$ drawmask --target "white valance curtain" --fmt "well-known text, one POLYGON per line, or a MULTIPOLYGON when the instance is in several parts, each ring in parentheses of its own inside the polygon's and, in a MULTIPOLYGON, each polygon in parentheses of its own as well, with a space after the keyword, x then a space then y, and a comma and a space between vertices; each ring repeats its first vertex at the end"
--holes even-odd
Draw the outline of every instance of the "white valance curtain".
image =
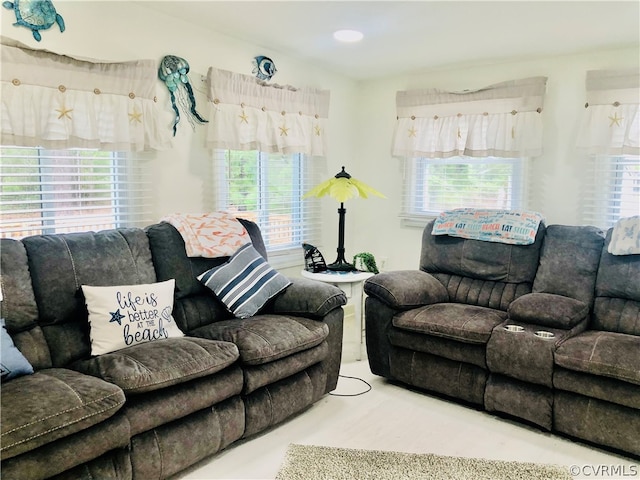
POLYGON ((324 90, 267 84, 251 76, 218 69, 211 67, 208 72, 208 93, 210 109, 206 143, 212 149, 255 150, 267 153, 281 153, 285 154, 300 153, 313 156, 326 156, 327 144, 326 128, 328 121, 330 91, 324 90))
POLYGON ((484 157, 489 156, 505 158, 540 156, 542 152, 542 112, 547 77, 534 77, 525 79, 504 82, 474 91, 449 92, 432 89, 396 92, 397 120, 392 147, 392 155, 404 157, 448 158, 454 156, 484 157))
POLYGON ((604 71, 588 71, 586 78, 586 89, 587 101, 577 142, 577 146, 591 154, 623 155, 621 154, 640 155, 640 72, 636 69, 630 70, 604 71))
POLYGON ((171 144, 168 117, 163 118, 156 99, 157 65, 152 59, 118 63, 81 60, 43 50, 35 50, 3 37, 1 51, 2 66, 1 77, 1 144, 33 147, 39 146, 51 149, 96 148, 107 151, 137 151, 168 148, 171 144))

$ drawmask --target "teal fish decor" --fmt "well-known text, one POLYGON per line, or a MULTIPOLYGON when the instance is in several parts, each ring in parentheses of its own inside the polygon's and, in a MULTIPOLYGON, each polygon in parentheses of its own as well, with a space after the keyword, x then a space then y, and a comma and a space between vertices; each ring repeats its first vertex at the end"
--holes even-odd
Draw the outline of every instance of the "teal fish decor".
POLYGON ((62 16, 57 13, 55 8, 50 0, 14 0, 13 2, 9 1, 4 1, 3 6, 8 9, 14 10, 17 22, 13 26, 22 26, 31 30, 36 41, 41 41, 41 35, 39 31, 48 29, 57 23, 61 32, 65 32, 65 24, 62 16))
POLYGON ((277 71, 274 62, 269 57, 263 56, 256 56, 253 60, 253 69, 252 73, 255 74, 258 79, 263 80, 270 80, 277 71))
POLYGON ((165 84, 169 90, 172 107, 175 113, 175 118, 173 126, 173 136, 176 135, 177 126, 180 120, 180 112, 177 105, 179 105, 185 110, 188 119, 191 125, 195 128, 195 123, 208 123, 208 120, 203 119, 196 110, 196 102, 191 84, 187 75, 190 69, 188 62, 183 58, 172 55, 167 55, 162 60, 158 72, 158 76, 165 84))

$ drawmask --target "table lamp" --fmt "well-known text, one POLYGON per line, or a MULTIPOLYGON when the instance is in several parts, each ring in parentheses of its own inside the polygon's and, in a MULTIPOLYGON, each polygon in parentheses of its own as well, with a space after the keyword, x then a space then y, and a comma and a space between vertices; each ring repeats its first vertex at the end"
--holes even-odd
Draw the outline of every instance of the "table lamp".
POLYGON ((345 218, 346 210, 343 203, 350 198, 358 197, 367 198, 370 194, 385 198, 385 196, 371 187, 357 180, 345 171, 344 165, 341 171, 333 177, 323 182, 315 187, 305 194, 302 198, 315 197, 319 198, 328 195, 340 202, 340 208, 338 209, 339 219, 337 258, 334 263, 327 265, 327 269, 333 271, 351 271, 356 270, 353 264, 348 263, 345 259, 344 237, 345 235, 345 218))

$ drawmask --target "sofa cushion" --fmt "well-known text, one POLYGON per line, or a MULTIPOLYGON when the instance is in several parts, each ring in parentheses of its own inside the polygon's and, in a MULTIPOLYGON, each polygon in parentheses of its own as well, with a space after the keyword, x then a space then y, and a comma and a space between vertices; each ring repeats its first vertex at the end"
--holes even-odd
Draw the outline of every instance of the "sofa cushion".
POLYGON ((88 428, 109 418, 124 405, 125 396, 122 390, 117 386, 94 377, 70 370, 57 368, 40 370, 32 375, 20 377, 2 385, 2 403, 0 412, 2 436, 1 449, 3 460, 31 450, 88 428))
POLYGON ((401 270, 403 271, 384 272, 367 279, 364 284, 364 290, 368 295, 376 297, 394 309, 405 310, 436 303, 445 302, 449 300, 448 292, 442 283, 428 273, 418 270, 401 270))
POLYGON ((557 349, 555 355, 556 364, 567 369, 616 379, 640 385, 640 337, 617 333, 598 331, 587 331, 568 340, 557 349))
POLYGON ((579 394, 585 397, 594 398, 621 405, 638 410, 640 410, 640 386, 630 383, 621 381, 608 377, 598 376, 586 373, 562 368, 555 366, 553 377, 553 387, 557 390, 562 390, 579 394))
POLYGON ((0 319, 0 369, 2 382, 24 375, 30 374, 34 371, 32 366, 20 351, 15 345, 5 326, 4 319, 0 319))
POLYGON ((325 316, 335 309, 347 304, 347 298, 344 292, 339 288, 331 284, 303 278, 290 278, 291 285, 275 297, 269 304, 264 313, 284 314, 309 317, 321 318, 325 316))
POLYGON ((613 255, 607 252, 613 236, 613 229, 609 229, 606 238, 604 246, 601 253, 596 284, 596 296, 603 297, 614 297, 637 301, 640 301, 640 282, 636 281, 640 274, 640 254, 632 255, 613 255))
POLYGON ((236 316, 240 318, 247 318, 254 315, 272 298, 291 284, 289 280, 271 267, 252 245, 248 243, 240 248, 223 264, 209 270, 198 276, 199 280, 212 290, 218 299, 236 316))
POLYGON ((31 236, 22 240, 28 255, 29 269, 39 314, 38 323, 42 328, 50 351, 52 367, 63 367, 90 354, 91 348, 88 333, 88 320, 87 311, 81 291, 81 285, 121 285, 144 284, 157 282, 146 233, 140 228, 121 228, 123 229, 64 234, 31 236))
MULTIPOLYGON (((149 226, 145 229, 148 237, 158 281, 176 278, 176 299, 180 299, 208 291, 196 277, 202 273, 223 263, 226 259, 225 257, 216 258, 188 257, 184 240, 176 228, 168 223, 163 222, 149 226)), ((238 217, 238 220, 248 232, 251 238, 251 242, 256 250, 267 260, 267 254, 259 227, 253 222, 238 217)))
POLYGON ((434 222, 432 220, 423 230, 420 264, 420 269, 429 273, 445 273, 483 280, 497 281, 509 283, 532 283, 538 266, 539 252, 545 230, 544 225, 540 224, 534 243, 530 245, 514 245, 465 239, 445 235, 435 236, 431 234, 434 222))
POLYGON ((543 293, 532 293, 520 297, 511 303, 508 310, 509 318, 516 321, 555 328, 570 329, 586 317, 589 311, 589 306, 582 301, 571 298, 558 295, 543 293))
POLYGON ((604 234, 600 229, 590 226, 578 226, 552 225, 547 227, 540 255, 540 260, 533 284, 533 293, 552 293, 580 300, 589 305, 593 303, 594 290, 600 257, 604 241, 604 234))
POLYGON ((225 342, 219 342, 194 338, 173 338, 138 344, 110 353, 75 362, 72 367, 81 372, 98 377, 117 385, 128 394, 134 394, 156 390, 217 372, 232 364, 238 357, 238 351, 235 345, 225 342))
POLYGON ((267 363, 316 346, 327 338, 329 331, 328 327, 324 322, 298 317, 266 314, 244 319, 225 320, 193 330, 189 334, 197 337, 227 341, 235 344, 238 348, 241 361, 249 365, 258 365, 267 363))
POLYGON ((467 343, 474 343, 483 344, 487 342, 494 327, 506 319, 506 312, 483 307, 462 304, 444 303, 438 303, 399 313, 393 319, 393 325, 397 328, 455 340, 467 343))
POLYGON ((83 285, 82 290, 85 297, 89 318, 91 346, 91 355, 99 355, 115 351, 132 345, 160 339, 180 337, 184 335, 177 326, 172 316, 175 280, 150 284, 114 286, 93 286, 83 285))

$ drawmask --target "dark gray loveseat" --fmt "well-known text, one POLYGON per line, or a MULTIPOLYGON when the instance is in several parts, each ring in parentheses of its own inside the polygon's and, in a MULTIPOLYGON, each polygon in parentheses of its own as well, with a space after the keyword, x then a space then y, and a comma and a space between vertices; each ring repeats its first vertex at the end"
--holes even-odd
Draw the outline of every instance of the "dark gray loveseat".
MULTIPOLYGON (((234 318, 195 277, 225 259, 188 258, 179 231, 165 222, 146 228, 27 237, 21 241, 2 239, 0 248, 2 315, 13 341, 34 368, 35 373, 3 381, 1 393, 2 477, 9 479, 157 479, 166 478, 237 441, 264 430, 305 409, 336 386, 341 354, 344 293, 330 285, 298 278, 255 316, 244 320, 234 318), (88 334, 89 324, 80 285, 118 285, 147 284, 172 278, 176 280, 173 317, 186 336, 159 340, 92 357, 88 334)), ((266 259, 266 252, 257 225, 243 220, 255 247, 266 259)))
POLYGON ((519 246, 432 235, 433 221, 424 229, 419 270, 382 273, 366 280, 366 342, 370 368, 375 374, 539 426, 640 457, 640 259, 640 255, 614 256, 607 252, 611 230, 605 243, 603 232, 593 227, 540 225, 534 244, 519 246))

